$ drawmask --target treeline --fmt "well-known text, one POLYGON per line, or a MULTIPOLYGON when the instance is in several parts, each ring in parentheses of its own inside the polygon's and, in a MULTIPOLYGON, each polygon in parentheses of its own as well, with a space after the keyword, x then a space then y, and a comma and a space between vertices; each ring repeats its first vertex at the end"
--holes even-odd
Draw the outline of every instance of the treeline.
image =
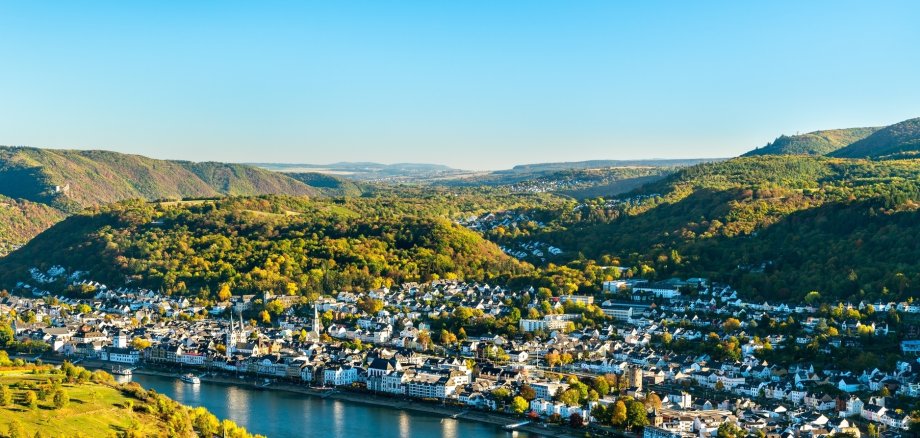
POLYGON ((920 229, 917 210, 920 198, 920 160, 885 161, 847 160, 800 156, 768 156, 736 159, 690 167, 615 200, 595 199, 573 209, 570 205, 543 207, 525 211, 545 223, 540 228, 522 224, 513 230, 495 229, 487 237, 505 245, 518 241, 540 241, 569 250, 557 262, 585 258, 634 267, 639 274, 654 278, 703 275, 731 282, 752 299, 801 300, 809 291, 818 290, 829 300, 900 300, 910 298, 912 290, 920 285, 920 252, 912 239, 920 229))
MULTIPOLYGON (((90 213, 73 216, 35 239, 26 247, 0 262, 7 287, 25 276, 30 265, 45 269, 55 264, 92 273, 92 278, 115 285, 129 284, 177 294, 214 298, 227 285, 235 294, 268 292, 312 296, 324 291, 374 288, 398 283, 446 278, 487 280, 524 273, 533 268, 503 254, 500 249, 477 234, 436 215, 407 214, 413 207, 400 205, 398 199, 380 205, 363 199, 353 203, 278 197, 228 199, 190 203, 151 204, 136 201, 113 204, 90 213)), ((92 294, 92 288, 70 288, 72 294, 92 294)))

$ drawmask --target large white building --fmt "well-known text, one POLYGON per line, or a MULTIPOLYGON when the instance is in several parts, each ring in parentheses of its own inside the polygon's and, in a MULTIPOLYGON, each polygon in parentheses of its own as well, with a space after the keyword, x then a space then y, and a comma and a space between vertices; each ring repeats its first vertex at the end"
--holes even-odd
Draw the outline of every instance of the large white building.
POLYGON ((547 315, 542 319, 521 319, 519 323, 520 327, 523 332, 531 332, 539 330, 549 331, 562 330, 566 328, 568 321, 572 319, 565 316, 567 315, 547 315))

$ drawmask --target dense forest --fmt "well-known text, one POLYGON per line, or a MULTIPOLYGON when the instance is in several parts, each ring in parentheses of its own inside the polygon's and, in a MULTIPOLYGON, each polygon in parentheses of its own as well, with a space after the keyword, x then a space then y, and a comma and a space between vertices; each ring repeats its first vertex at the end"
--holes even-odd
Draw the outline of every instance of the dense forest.
POLYGON ((239 164, 158 160, 140 156, 97 150, 82 151, 0 146, 0 257, 63 218, 84 208, 130 199, 150 200, 196 198, 215 198, 230 195, 282 194, 304 196, 360 196, 363 189, 355 183, 332 176, 308 173, 288 175, 239 164))
POLYGON ((906 299, 920 283, 920 249, 913 243, 920 226, 917 210, 920 193, 920 162, 910 160, 888 161, 847 160, 801 156, 768 156, 743 158, 691 167, 615 200, 603 199, 587 202, 575 208, 539 208, 528 212, 546 223, 541 227, 490 230, 488 237, 503 245, 515 241, 540 241, 577 250, 561 257, 560 262, 583 257, 632 266, 640 273, 653 277, 704 275, 731 281, 754 298, 799 299, 812 290, 818 290, 829 299, 906 299))
POLYGON ((870 135, 830 154, 836 157, 859 158, 869 157, 876 158, 906 158, 915 157, 920 151, 920 118, 915 118, 885 127, 870 135))
POLYGON ((0 193, 10 197, 45 203, 69 211, 76 211, 84 207, 135 198, 146 199, 178 199, 190 197, 214 197, 224 195, 249 195, 268 194, 317 195, 317 191, 303 183, 281 174, 243 165, 208 162, 199 163, 183 161, 158 160, 140 156, 104 151, 57 150, 19 147, 0 147, 0 193))
POLYGON ((817 131, 789 136, 783 135, 765 146, 748 152, 743 156, 774 155, 825 155, 847 146, 872 134, 881 128, 852 128, 817 131))
POLYGON ((477 234, 436 215, 400 214, 401 208, 368 209, 366 202, 341 203, 293 198, 261 197, 175 203, 122 202, 71 217, 34 239, 28 246, 1 260, 7 285, 23 275, 30 266, 45 268, 55 264, 92 273, 93 278, 117 285, 128 284, 161 290, 167 293, 203 295, 216 294, 226 284, 236 293, 274 292, 280 294, 315 294, 321 291, 375 288, 405 282, 448 278, 491 279, 501 275, 527 272, 531 267, 511 258, 477 234))
POLYGON ((704 276, 729 282, 750 298, 797 301, 814 290, 827 302, 910 299, 920 285, 920 248, 914 242, 920 228, 920 160, 894 159, 887 145, 896 144, 898 157, 910 151, 917 125, 911 120, 883 128, 825 131, 811 133, 837 145, 879 145, 880 159, 870 160, 808 155, 757 155, 680 167, 636 167, 560 170, 555 167, 506 171, 467 181, 418 183, 358 183, 336 176, 313 174, 283 175, 244 166, 209 163, 166 162, 107 152, 44 151, 25 148, 2 148, 0 179, 6 197, 0 198, 0 251, 8 250, 84 206, 70 189, 49 192, 62 174, 90 178, 124 172, 136 181, 124 186, 106 177, 96 196, 140 198, 111 204, 86 202, 89 208, 66 219, 0 262, 0 287, 13 287, 33 267, 44 269, 54 265, 91 272, 93 278, 114 286, 129 284, 161 290, 165 293, 210 296, 228 289, 233 293, 273 292, 311 295, 324 291, 366 288, 439 278, 475 279, 546 288, 551 294, 591 293, 619 272, 604 266, 626 266, 625 275, 659 279, 675 276, 704 276), (162 199, 185 195, 175 184, 204 184, 218 196, 214 199, 152 200, 157 180, 175 177, 162 199), (513 248, 535 243, 563 248, 562 254, 540 256, 529 253, 521 262, 504 254, 498 245, 513 248), (457 224, 475 224, 481 216, 499 218, 474 232, 457 224), (293 195, 250 196, 255 192, 285 192, 293 186, 293 195), (78 165, 88 159, 107 164, 78 165))
POLYGON ((24 244, 33 237, 65 217, 65 213, 46 205, 23 200, 15 200, 0 195, 0 256, 24 244))

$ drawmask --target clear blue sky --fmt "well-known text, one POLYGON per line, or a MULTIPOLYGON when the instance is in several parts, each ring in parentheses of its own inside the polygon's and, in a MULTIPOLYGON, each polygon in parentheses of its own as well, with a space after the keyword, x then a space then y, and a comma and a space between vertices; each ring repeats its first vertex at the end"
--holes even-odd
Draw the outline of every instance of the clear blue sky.
POLYGON ((920 115, 920 1, 672 1, 371 1, 124 2, 80 1, 0 3, 0 144, 107 149, 172 159, 327 163, 336 161, 433 162, 471 169, 491 169, 532 162, 665 157, 713 157, 738 155, 779 135, 829 128, 888 124, 920 115))

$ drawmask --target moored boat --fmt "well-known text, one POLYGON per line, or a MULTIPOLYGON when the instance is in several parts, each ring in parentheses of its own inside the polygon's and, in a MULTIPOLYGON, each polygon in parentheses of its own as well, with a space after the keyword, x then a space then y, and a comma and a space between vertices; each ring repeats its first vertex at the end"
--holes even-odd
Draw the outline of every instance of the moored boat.
POLYGON ((199 377, 192 374, 186 374, 179 377, 181 381, 191 384, 198 384, 200 383, 200 379, 199 377))

